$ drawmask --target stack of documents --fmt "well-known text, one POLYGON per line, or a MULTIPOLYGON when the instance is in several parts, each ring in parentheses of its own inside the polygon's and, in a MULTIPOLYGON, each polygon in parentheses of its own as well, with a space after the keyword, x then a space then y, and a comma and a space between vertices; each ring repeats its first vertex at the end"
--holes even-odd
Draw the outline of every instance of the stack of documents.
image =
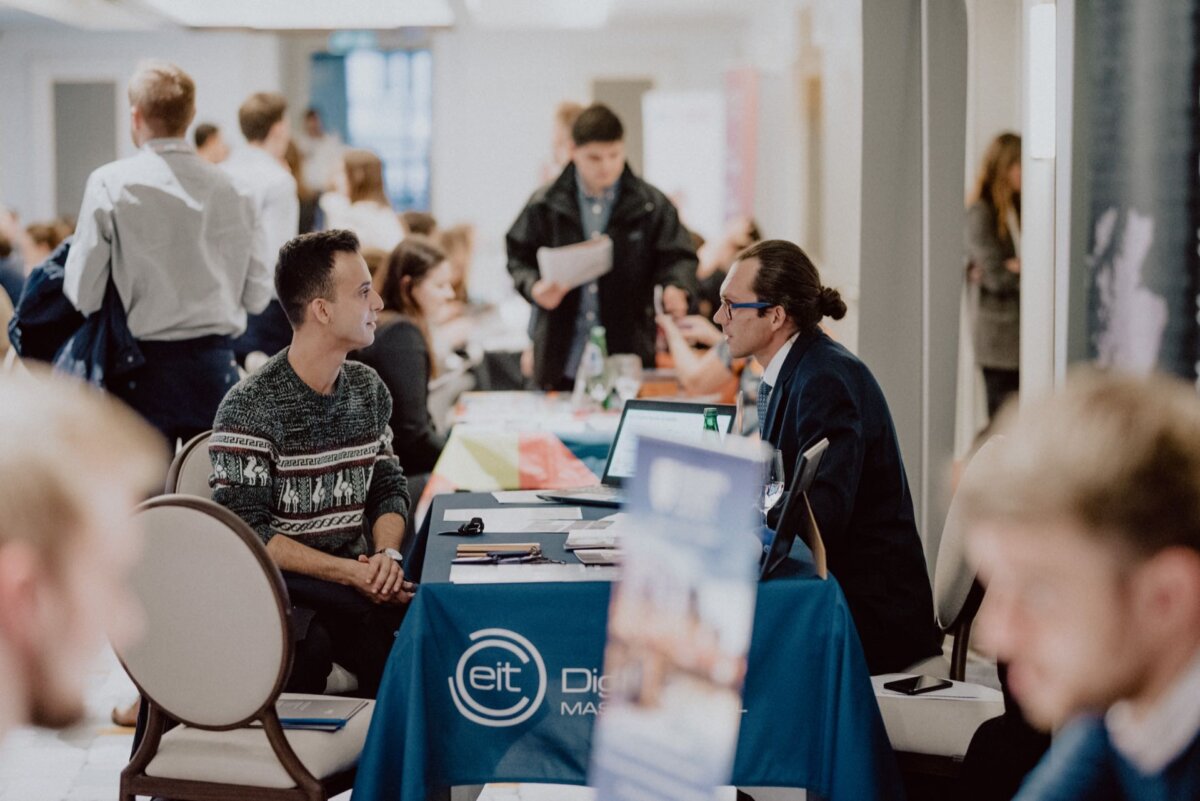
POLYGON ((537 256, 539 271, 542 279, 573 289, 595 280, 611 271, 613 255, 613 244, 611 238, 606 235, 586 241, 562 247, 552 248, 543 247, 538 249, 537 256))

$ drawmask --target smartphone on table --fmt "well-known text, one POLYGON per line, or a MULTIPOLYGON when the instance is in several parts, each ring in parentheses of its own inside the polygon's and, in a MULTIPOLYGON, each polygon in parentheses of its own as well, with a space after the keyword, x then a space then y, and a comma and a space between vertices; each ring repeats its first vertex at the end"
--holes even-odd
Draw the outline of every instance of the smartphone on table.
POLYGON ((949 680, 923 675, 919 675, 887 682, 882 686, 886 689, 910 695, 918 695, 952 687, 953 683, 949 680))

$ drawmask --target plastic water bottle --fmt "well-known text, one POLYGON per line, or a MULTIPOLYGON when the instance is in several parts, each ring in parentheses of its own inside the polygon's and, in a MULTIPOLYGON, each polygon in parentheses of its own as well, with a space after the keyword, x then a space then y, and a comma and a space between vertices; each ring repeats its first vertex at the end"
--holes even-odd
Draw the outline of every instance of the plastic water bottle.
POLYGON ((717 417, 718 411, 716 407, 705 407, 703 413, 703 425, 702 440, 704 444, 713 445, 719 445, 721 441, 720 431, 717 417))
POLYGON ((576 375, 576 380, 572 396, 575 407, 581 407, 590 403, 602 408, 607 408, 611 389, 606 372, 607 347, 606 340, 606 329, 602 326, 593 326, 590 332, 588 341, 584 349, 576 375))

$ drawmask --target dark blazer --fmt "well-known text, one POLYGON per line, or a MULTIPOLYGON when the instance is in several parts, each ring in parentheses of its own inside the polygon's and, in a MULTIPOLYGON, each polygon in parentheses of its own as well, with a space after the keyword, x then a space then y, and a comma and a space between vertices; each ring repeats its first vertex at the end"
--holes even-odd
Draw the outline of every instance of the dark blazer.
MULTIPOLYGON (((654 285, 677 285, 695 295, 696 254, 674 206, 660 191, 639 178, 627 166, 619 180, 618 196, 605 233, 613 240, 613 270, 599 279, 600 323, 605 327, 609 353, 632 353, 641 356, 646 367, 654 364, 656 330, 653 305, 654 285)), ((508 268, 518 292, 532 303, 532 286, 540 277, 536 254, 539 247, 560 247, 585 240, 579 210, 574 164, 568 164, 557 180, 535 192, 506 235, 508 268)), ((534 380, 539 388, 558 389, 575 331, 581 288, 569 292, 554 311, 538 310, 533 322, 534 380)))
POLYGON ((996 228, 995 213, 991 205, 985 201, 977 201, 967 209, 965 243, 968 261, 979 267, 980 283, 980 296, 973 334, 976 361, 981 367, 1014 370, 1019 368, 1020 300, 1020 275, 1009 271, 1004 265, 1005 261, 1017 256, 1012 239, 1000 240, 996 228))
POLYGON ((446 441, 435 429, 428 407, 428 385, 430 380, 432 359, 421 331, 411 320, 401 317, 380 325, 372 345, 350 356, 376 369, 391 394, 393 402, 390 423, 394 438, 393 448, 406 475, 413 476, 432 472, 446 441))
POLYGON ((830 442, 809 496, 827 552, 829 568, 842 586, 864 647, 871 674, 899 671, 940 651, 939 636, 935 622, 930 584, 894 425, 881 388, 863 362, 819 330, 798 336, 787 356, 772 391, 765 420, 764 437, 783 453, 789 487, 798 454, 825 436, 830 442))
POLYGON ((141 350, 128 328, 125 308, 110 276, 101 308, 84 319, 62 292, 66 261, 73 238, 68 236, 46 261, 34 268, 28 279, 8 329, 12 346, 22 358, 51 362, 56 369, 82 378, 102 388, 121 375, 142 366, 146 362, 141 350))

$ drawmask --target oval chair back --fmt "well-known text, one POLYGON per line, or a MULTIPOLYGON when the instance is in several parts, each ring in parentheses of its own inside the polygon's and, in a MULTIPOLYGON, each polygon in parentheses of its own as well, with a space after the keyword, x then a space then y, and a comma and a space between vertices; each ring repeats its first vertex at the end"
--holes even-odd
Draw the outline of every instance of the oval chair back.
POLYGON ((934 574, 933 591, 936 618, 940 629, 955 636, 951 665, 950 678, 961 681, 964 677, 970 628, 983 596, 982 588, 975 580, 976 576, 966 557, 966 525, 960 491, 979 474, 979 466, 990 460, 994 437, 987 441, 972 457, 961 477, 958 488, 951 502, 940 540, 934 574))
POLYGON ((141 504, 136 517, 145 534, 142 557, 132 576, 132 587, 144 610, 145 625, 142 638, 132 645, 118 649, 117 656, 143 695, 173 718, 191 726, 208 729, 230 729, 244 726, 274 705, 290 670, 292 650, 288 632, 289 614, 283 580, 257 536, 237 515, 207 499, 167 494, 141 504))
POLYGON ((211 499, 212 493, 209 483, 212 467, 208 450, 208 444, 213 432, 209 431, 197 435, 184 444, 173 460, 168 472, 165 489, 166 494, 180 494, 211 499))

